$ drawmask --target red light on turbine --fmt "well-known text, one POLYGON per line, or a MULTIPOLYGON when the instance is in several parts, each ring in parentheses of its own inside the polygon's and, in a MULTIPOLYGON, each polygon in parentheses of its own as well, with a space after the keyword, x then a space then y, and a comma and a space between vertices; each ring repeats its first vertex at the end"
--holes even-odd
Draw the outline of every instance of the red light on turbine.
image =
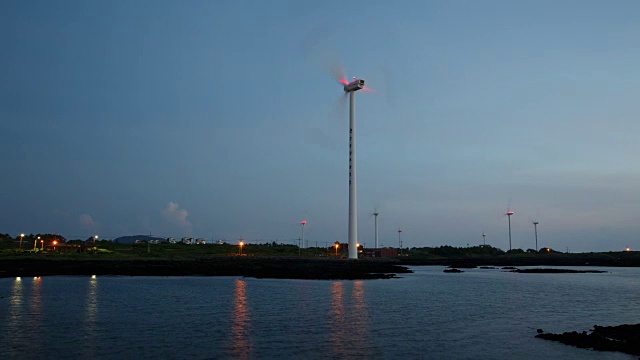
POLYGON ((306 220, 302 220, 301 223, 302 225, 306 225, 307 221, 306 223, 306 220))
POLYGON ((505 214, 508 215, 509 215, 509 216, 514 214, 514 212, 513 211, 509 211, 505 214))
POLYGON ((347 85, 348 83, 349 82, 345 79, 340 79, 339 82, 344 85, 347 85))

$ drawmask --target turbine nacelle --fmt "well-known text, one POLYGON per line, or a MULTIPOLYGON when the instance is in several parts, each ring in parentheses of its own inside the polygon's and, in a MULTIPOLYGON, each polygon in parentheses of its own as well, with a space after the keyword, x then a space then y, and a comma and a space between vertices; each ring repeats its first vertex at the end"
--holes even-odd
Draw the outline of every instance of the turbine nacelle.
POLYGON ((351 82, 344 85, 344 91, 348 93, 349 92, 356 91, 364 88, 365 86, 365 81, 362 79, 355 79, 355 80, 351 82))

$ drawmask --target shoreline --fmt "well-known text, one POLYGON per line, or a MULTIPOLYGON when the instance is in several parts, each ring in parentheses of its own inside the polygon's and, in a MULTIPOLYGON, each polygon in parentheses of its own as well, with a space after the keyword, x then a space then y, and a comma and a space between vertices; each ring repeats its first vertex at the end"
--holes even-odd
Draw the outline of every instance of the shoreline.
POLYGON ((319 259, 264 257, 237 257, 220 256, 183 260, 146 259, 124 260, 96 259, 3 259, 0 263, 0 278, 40 276, 71 275, 175 276, 237 276, 257 278, 292 279, 327 280, 359 280, 396 278, 397 274, 412 273, 407 267, 399 265, 398 261, 382 261, 360 260, 354 261, 339 259, 319 259))
POLYGON ((511 266, 554 266, 623 267, 640 267, 640 257, 636 256, 626 256, 627 254, 617 255, 613 255, 598 253, 585 253, 583 254, 571 254, 559 256, 553 255, 517 256, 504 255, 492 256, 462 257, 422 258, 401 258, 399 264, 405 266, 426 266, 437 265, 448 266, 458 268, 470 268, 484 266, 494 266, 498 267, 511 266))

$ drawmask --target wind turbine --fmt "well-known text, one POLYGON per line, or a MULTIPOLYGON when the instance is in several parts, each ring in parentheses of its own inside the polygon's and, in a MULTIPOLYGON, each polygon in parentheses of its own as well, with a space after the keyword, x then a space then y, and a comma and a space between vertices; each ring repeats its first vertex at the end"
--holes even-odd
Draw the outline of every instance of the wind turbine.
POLYGON ((349 202, 348 225, 348 259, 358 259, 357 246, 357 197, 356 174, 356 135, 355 112, 355 92, 362 89, 369 89, 365 87, 365 80, 354 77, 354 81, 348 82, 345 78, 341 72, 339 81, 343 86, 344 92, 349 95, 349 102, 350 106, 349 113, 349 202))
POLYGON ((537 225, 540 223, 537 221, 533 221, 535 236, 535 243, 536 245, 535 250, 538 251, 538 242, 537 229, 537 225))
POLYGON ((505 214, 508 218, 508 225, 509 243, 509 250, 512 250, 512 246, 511 229, 511 223, 510 219, 513 214, 514 216, 514 212, 511 210, 509 208, 505 214))
POLYGON ((374 218, 375 228, 375 249, 378 249, 378 222, 377 218, 379 214, 378 210, 376 209, 375 208, 373 214, 374 218))

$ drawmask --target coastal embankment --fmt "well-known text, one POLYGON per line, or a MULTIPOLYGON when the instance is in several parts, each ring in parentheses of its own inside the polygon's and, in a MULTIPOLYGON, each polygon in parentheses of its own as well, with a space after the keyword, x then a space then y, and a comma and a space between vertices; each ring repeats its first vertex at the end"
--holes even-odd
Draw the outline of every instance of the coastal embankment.
POLYGON ((397 261, 372 260, 320 259, 276 257, 207 256, 195 259, 181 260, 147 259, 124 260, 102 259, 69 259, 25 258, 3 259, 0 263, 0 277, 20 277, 62 275, 112 275, 135 276, 238 276, 259 278, 338 280, 386 279, 395 277, 399 274, 413 272, 407 268, 399 265, 397 261))
POLYGON ((503 267, 506 266, 583 266, 626 267, 640 267, 640 256, 635 252, 613 252, 607 253, 543 254, 529 254, 485 256, 453 257, 406 257, 400 259, 400 265, 411 266, 443 265, 458 268, 471 268, 490 265, 503 267))

